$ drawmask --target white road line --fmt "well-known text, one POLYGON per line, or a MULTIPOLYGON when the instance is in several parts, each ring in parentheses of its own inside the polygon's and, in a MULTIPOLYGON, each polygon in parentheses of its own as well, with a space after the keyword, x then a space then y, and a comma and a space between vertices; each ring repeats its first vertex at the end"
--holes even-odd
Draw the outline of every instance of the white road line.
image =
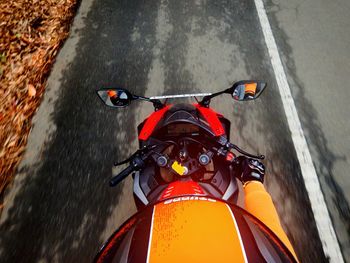
POLYGON ((325 255, 329 258, 330 262, 339 263, 344 262, 340 248, 321 189, 315 168, 313 164, 311 156, 301 125, 286 76, 278 51, 277 47, 262 0, 255 0, 255 3, 265 40, 268 50, 283 104, 292 138, 300 165, 302 174, 309 197, 312 209, 323 248, 325 255))

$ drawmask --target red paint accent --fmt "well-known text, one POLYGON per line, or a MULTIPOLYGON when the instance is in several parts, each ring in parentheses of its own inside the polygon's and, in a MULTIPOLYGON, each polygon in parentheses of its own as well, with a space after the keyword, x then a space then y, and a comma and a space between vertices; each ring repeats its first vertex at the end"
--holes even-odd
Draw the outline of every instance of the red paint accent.
POLYGON ((184 181, 186 182, 181 181, 177 181, 169 184, 169 185, 163 192, 161 196, 160 201, 170 198, 178 196, 189 195, 203 195, 205 194, 198 183, 191 181, 184 181))
POLYGON ((159 110, 152 113, 146 121, 139 135, 139 140, 147 140, 153 132, 156 126, 161 119, 171 106, 172 105, 168 105, 163 108, 159 110))
POLYGON ((198 104, 194 104, 194 105, 201 114, 203 116, 210 126, 212 130, 216 136, 220 136, 225 134, 225 131, 218 117, 218 114, 214 111, 212 109, 201 106, 198 104))
POLYGON ((228 152, 226 156, 226 160, 228 161, 232 161, 235 157, 235 156, 232 152, 228 152))

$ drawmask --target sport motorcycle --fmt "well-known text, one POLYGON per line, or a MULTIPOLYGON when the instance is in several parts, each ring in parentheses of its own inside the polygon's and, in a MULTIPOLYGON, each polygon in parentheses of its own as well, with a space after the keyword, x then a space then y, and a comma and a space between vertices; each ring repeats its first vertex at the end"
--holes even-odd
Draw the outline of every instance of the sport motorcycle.
POLYGON ((259 168, 264 169, 260 161, 266 156, 248 153, 230 141, 230 121, 209 107, 211 100, 221 95, 229 94, 235 101, 249 101, 258 98, 266 88, 266 83, 259 81, 243 80, 220 92, 147 97, 136 95, 123 88, 104 88, 97 91, 99 98, 108 106, 116 108, 126 107, 135 100, 151 102, 154 107, 154 112, 137 126, 139 146, 138 150, 125 160, 114 164, 116 166, 127 164, 127 167, 110 179, 109 186, 114 187, 131 174, 133 178, 133 195, 138 212, 127 220, 104 244, 95 258, 96 262, 251 262, 252 252, 255 256, 254 262, 295 262, 292 254, 272 231, 258 219, 237 205, 238 191, 237 179, 242 172, 240 164, 246 160, 259 168), (168 101, 181 98, 193 99, 193 103, 168 104, 168 101), (244 253, 237 253, 243 249, 244 253))

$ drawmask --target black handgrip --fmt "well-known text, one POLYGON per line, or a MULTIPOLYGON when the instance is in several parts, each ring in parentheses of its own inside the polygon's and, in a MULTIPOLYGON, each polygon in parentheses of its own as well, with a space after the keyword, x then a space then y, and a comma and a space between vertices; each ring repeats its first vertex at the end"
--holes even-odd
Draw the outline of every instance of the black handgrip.
POLYGON ((123 170, 117 175, 112 178, 109 183, 110 187, 114 187, 115 186, 123 180, 131 173, 136 170, 135 169, 132 165, 129 165, 128 167, 123 170))

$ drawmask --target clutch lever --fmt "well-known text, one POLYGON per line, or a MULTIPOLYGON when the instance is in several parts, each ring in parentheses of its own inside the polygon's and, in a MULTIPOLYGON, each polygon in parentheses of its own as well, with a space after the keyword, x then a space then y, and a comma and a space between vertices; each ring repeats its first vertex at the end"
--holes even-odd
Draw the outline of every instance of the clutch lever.
POLYGON ((117 166, 122 165, 128 163, 134 159, 135 157, 135 156, 139 155, 143 155, 145 154, 156 147, 156 145, 147 145, 149 146, 144 146, 143 148, 138 150, 129 157, 126 159, 120 162, 114 162, 114 166, 117 166))
POLYGON ((120 162, 114 162, 113 166, 114 164, 114 166, 118 166, 122 165, 131 161, 131 160, 135 155, 135 153, 128 158, 120 162))

